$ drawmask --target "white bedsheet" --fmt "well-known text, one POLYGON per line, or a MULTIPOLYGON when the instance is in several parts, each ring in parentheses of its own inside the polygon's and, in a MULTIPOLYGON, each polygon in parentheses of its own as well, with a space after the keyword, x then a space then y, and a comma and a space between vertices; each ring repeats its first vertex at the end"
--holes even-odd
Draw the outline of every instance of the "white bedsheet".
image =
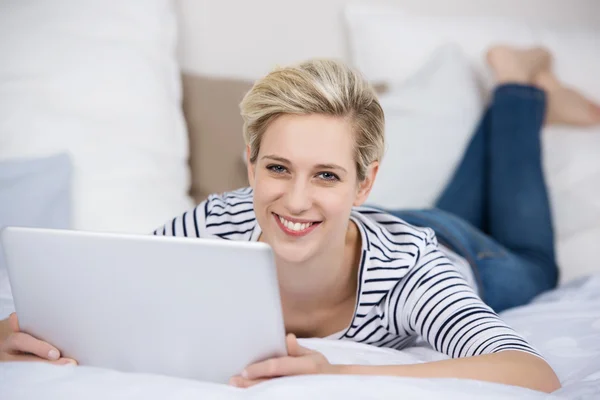
MULTIPOLYGON (((87 367, 57 367, 34 363, 6 363, 0 366, 0 398, 13 400, 86 398, 91 400, 110 399, 197 399, 201 398, 220 399, 301 399, 310 398, 381 399, 400 398, 437 399, 515 399, 600 399, 600 274, 545 294, 529 305, 506 312, 502 315, 506 321, 525 336, 541 352, 559 375, 564 388, 550 395, 515 387, 466 380, 341 376, 310 376, 279 379, 245 390, 221 385, 143 374, 129 374, 87 367)), ((390 364, 422 362, 446 358, 423 345, 400 352, 375 348, 356 343, 313 339, 302 341, 304 345, 320 350, 334 363, 390 364)))

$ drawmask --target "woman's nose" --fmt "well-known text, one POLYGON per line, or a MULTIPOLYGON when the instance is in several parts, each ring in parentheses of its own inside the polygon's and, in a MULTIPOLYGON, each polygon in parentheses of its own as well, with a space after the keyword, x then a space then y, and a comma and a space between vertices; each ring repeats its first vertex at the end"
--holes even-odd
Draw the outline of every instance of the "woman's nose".
POLYGON ((299 215, 311 208, 312 204, 310 189, 307 184, 297 181, 292 182, 287 189, 286 196, 285 195, 286 200, 285 205, 289 212, 293 215, 299 215))

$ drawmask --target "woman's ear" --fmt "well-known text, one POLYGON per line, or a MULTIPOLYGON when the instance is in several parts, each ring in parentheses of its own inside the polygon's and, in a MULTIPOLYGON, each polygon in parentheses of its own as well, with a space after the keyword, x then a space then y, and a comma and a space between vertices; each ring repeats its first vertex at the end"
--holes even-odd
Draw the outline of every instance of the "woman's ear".
POLYGON ((358 192, 353 206, 359 206, 363 204, 367 199, 370 193, 378 172, 379 162, 375 161, 369 165, 365 178, 362 182, 359 182, 358 192))
POLYGON ((246 148, 246 158, 245 156, 247 167, 247 171, 249 184, 253 189, 254 187, 255 169, 255 165, 251 163, 250 159, 251 151, 250 145, 247 145, 246 148))

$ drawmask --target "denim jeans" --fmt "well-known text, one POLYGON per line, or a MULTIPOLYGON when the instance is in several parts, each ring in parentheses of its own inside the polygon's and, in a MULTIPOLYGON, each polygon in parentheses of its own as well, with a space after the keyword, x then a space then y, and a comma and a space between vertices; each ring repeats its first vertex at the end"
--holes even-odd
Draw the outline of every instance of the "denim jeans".
POLYGON ((482 300, 497 312, 528 303, 537 295, 556 286, 558 279, 558 270, 555 259, 554 238, 550 206, 542 168, 540 135, 546 108, 545 93, 533 87, 513 84, 496 87, 491 103, 472 138, 463 157, 452 178, 437 200, 435 208, 426 210, 387 210, 412 225, 430 227, 435 231, 439 242, 465 258, 472 266, 482 300))

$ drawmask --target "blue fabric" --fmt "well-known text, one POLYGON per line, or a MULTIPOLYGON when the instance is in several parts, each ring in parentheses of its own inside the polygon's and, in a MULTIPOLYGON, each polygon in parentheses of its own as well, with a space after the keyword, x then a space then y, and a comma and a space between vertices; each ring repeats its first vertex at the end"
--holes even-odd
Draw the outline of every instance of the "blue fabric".
MULTIPOLYGON (((71 197, 71 185, 72 165, 69 157, 66 153, 53 156, 34 159, 20 159, 0 162, 0 229, 7 226, 66 229, 71 227, 72 202, 71 197)), ((0 242, 0 298, 11 300, 11 294, 7 276, 3 249, 0 242)), ((7 315, 10 310, 0 310, 0 320, 7 315)))
POLYGON ((500 86, 496 89, 489 107, 471 140, 462 160, 449 183, 438 199, 435 210, 387 210, 413 225, 430 227, 436 232, 439 242, 467 259, 473 268, 482 299, 497 312, 528 303, 537 295, 556 286, 558 279, 558 270, 555 259, 554 238, 550 206, 542 168, 540 135, 546 108, 546 93, 533 87, 512 84, 500 86))

